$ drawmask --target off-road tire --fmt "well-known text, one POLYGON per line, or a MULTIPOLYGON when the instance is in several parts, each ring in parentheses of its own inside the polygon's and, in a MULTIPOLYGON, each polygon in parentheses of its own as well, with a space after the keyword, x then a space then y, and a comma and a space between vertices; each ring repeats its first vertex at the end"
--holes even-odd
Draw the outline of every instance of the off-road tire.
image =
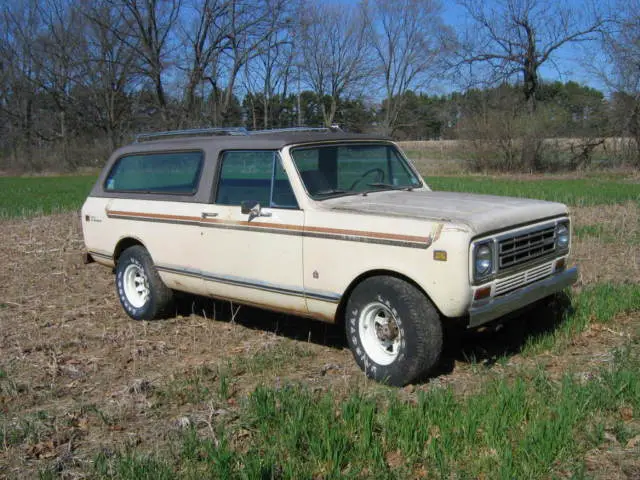
MULTIPOLYGON (((378 276, 366 279, 356 286, 348 300, 345 312, 345 326, 348 343, 357 363, 367 376, 379 382, 395 386, 403 386, 426 375, 437 365, 443 347, 443 335, 441 319, 438 311, 424 293, 413 285, 401 279, 389 276, 378 276), (360 326, 367 308, 376 304, 385 306, 393 315, 399 336, 397 354, 391 363, 385 365, 375 362, 365 349, 360 326)), ((365 339, 366 344, 371 344, 365 339)))
POLYGON ((173 291, 165 285, 159 275, 147 250, 139 244, 128 248, 121 254, 118 260, 116 270, 116 288, 119 299, 126 313, 134 320, 153 320, 168 316, 173 306, 173 291), (127 297, 126 278, 128 269, 139 272, 144 280, 145 286, 148 293, 145 300, 138 300, 127 297))

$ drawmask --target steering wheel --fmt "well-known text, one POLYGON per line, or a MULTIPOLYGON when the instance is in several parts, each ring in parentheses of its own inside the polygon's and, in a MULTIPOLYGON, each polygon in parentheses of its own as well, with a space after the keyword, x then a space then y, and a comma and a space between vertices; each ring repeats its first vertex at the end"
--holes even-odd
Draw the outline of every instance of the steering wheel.
POLYGON ((376 167, 369 170, 365 172, 357 179, 352 183, 349 189, 350 190, 352 190, 370 174, 373 173, 377 173, 379 177, 378 177, 377 181, 381 183, 384 179, 385 174, 383 170, 380 168, 376 167))

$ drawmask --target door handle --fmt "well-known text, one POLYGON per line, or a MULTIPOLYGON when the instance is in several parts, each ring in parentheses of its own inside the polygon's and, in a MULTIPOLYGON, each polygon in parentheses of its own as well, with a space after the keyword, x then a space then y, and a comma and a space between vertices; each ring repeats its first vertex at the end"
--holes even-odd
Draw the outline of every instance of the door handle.
POLYGON ((202 212, 201 214, 201 218, 204 219, 215 217, 219 216, 218 215, 218 213, 212 212, 202 212))

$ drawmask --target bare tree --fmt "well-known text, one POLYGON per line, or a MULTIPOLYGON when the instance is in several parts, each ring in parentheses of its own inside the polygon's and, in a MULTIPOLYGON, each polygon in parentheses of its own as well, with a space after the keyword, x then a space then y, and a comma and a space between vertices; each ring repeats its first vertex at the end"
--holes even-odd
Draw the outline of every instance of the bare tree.
POLYGON ((131 110, 128 98, 133 91, 136 84, 135 72, 139 70, 137 51, 139 47, 132 38, 124 41, 114 32, 122 31, 125 18, 108 0, 98 0, 86 6, 83 13, 87 21, 82 33, 86 42, 81 59, 86 68, 83 76, 79 81, 84 93, 84 104, 87 108, 92 124, 106 133, 111 149, 115 148, 120 144, 124 130, 131 119, 131 110))
POLYGON ((535 96, 540 84, 539 70, 544 64, 553 62, 554 56, 560 48, 569 43, 596 40, 596 34, 603 30, 608 21, 594 9, 590 10, 583 5, 574 7, 567 3, 550 0, 500 0, 492 3, 476 2, 472 0, 459 1, 474 22, 463 43, 461 64, 471 65, 478 64, 489 67, 492 81, 502 82, 519 76, 522 83, 524 96, 530 111, 535 111, 535 96))
POLYGON ((218 69, 219 77, 223 82, 224 88, 220 91, 214 77, 207 77, 214 88, 214 93, 221 92, 214 96, 219 102, 217 121, 226 122, 229 115, 239 73, 246 64, 280 43, 271 44, 267 42, 275 29, 279 28, 277 21, 274 25, 273 19, 279 19, 286 5, 286 0, 235 0, 231 2, 230 16, 231 28, 228 36, 229 45, 225 52, 225 58, 218 69))
POLYGON ((323 120, 326 126, 333 124, 339 99, 344 95, 360 91, 366 78, 371 74, 366 22, 361 10, 353 6, 316 3, 301 4, 299 16, 300 27, 297 42, 300 69, 303 82, 317 95, 321 103, 323 120), (328 106, 322 99, 328 96, 328 106))
MULTIPOLYGON (((471 0, 459 0, 474 23, 462 42, 461 55, 458 66, 487 68, 489 81, 496 83, 519 79, 522 83, 523 96, 528 114, 533 118, 536 110, 536 95, 540 86, 540 68, 547 63, 552 64, 559 49, 567 44, 595 40, 597 34, 603 30, 607 22, 595 9, 552 0, 499 0, 490 4, 471 0)), ((533 171, 540 167, 540 159, 536 152, 540 151, 540 143, 543 139, 526 135, 522 144, 522 167, 533 171)))
POLYGON ((1 8, 0 27, 0 34, 2 38, 0 45, 0 57, 2 61, 2 68, 0 89, 0 106, 10 128, 15 133, 12 137, 11 148, 14 157, 23 154, 28 168, 33 169, 39 168, 32 154, 32 143, 38 132, 35 124, 38 95, 38 88, 35 80, 38 74, 37 67, 34 63, 34 45, 32 40, 44 30, 36 1, 27 1, 13 4, 8 2, 1 8))
POLYGON ((170 43, 170 36, 179 17, 182 0, 110 0, 111 4, 125 14, 126 22, 111 27, 120 40, 127 42, 141 58, 141 73, 152 82, 156 101, 161 113, 166 122, 167 96, 165 86, 165 80, 170 43))
POLYGON ((365 18, 370 28, 370 41, 374 48, 376 61, 382 81, 385 98, 384 117, 381 122, 386 134, 392 134, 403 105, 403 97, 406 91, 427 88, 436 75, 441 75, 444 66, 442 62, 447 56, 451 46, 451 31, 443 24, 441 16, 442 10, 440 3, 436 0, 372 0, 364 5, 365 18))
POLYGON ((187 118, 193 118, 189 121, 197 121, 199 115, 194 111, 197 99, 196 90, 200 87, 207 76, 216 76, 215 67, 218 63, 223 51, 227 48, 231 25, 229 20, 230 0, 207 0, 201 1, 195 0, 185 5, 188 19, 183 19, 181 27, 181 33, 188 52, 184 69, 187 76, 185 90, 185 107, 187 118))
POLYGON ((83 114, 82 110, 76 109, 77 101, 74 95, 74 89, 86 72, 86 65, 82 60, 82 54, 84 50, 83 25, 84 19, 74 7, 66 0, 41 0, 39 6, 40 16, 43 23, 43 30, 37 38, 31 39, 33 43, 33 63, 37 65, 38 75, 33 78, 39 90, 45 94, 53 103, 53 108, 58 117, 56 122, 50 121, 51 127, 48 133, 48 139, 61 139, 66 146, 70 131, 77 118, 83 114))
POLYGON ((640 0, 620 1, 617 9, 619 17, 604 37, 604 49, 607 61, 603 77, 612 93, 612 115, 618 135, 631 138, 632 148, 635 152, 635 164, 640 166, 640 0))
POLYGON ((256 102, 262 108, 262 128, 273 127, 272 123, 272 107, 273 99, 280 94, 283 98, 287 96, 292 75, 294 50, 291 34, 294 29, 290 19, 290 13, 287 8, 284 8, 271 17, 269 30, 261 48, 263 52, 245 65, 243 82, 244 89, 247 93, 247 99, 253 111, 251 117, 253 121, 252 128, 258 128, 258 120, 256 114, 256 102))
POLYGON ((188 48, 187 61, 182 68, 187 72, 185 95, 189 111, 193 111, 198 87, 209 93, 209 117, 214 125, 228 123, 235 98, 238 77, 242 69, 253 59, 263 54, 270 46, 265 43, 275 27, 274 21, 280 19, 285 4, 285 0, 205 0, 204 3, 195 2, 188 5, 191 16, 187 15, 181 34, 184 43, 188 48), (196 19, 195 28, 192 17, 196 19))

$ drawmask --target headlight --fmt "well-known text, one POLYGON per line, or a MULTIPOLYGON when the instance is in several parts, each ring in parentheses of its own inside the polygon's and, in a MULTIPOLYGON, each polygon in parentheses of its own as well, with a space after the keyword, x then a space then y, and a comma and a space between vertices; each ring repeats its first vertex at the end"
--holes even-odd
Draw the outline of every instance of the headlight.
POLYGON ((567 249, 569 246, 570 238, 570 234, 568 226, 564 223, 559 223, 556 228, 556 244, 558 249, 567 249))
POLYGON ((483 244, 476 247, 475 252, 474 267, 475 265, 475 278, 478 279, 484 277, 492 272, 493 255, 492 250, 490 244, 483 244))

